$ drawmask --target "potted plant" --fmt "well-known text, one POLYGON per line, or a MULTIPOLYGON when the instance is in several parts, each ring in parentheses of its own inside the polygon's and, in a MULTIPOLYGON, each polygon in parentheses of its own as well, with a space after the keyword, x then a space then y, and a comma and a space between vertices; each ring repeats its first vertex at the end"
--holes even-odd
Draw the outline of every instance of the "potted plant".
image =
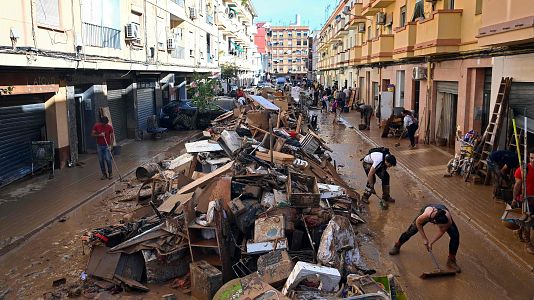
POLYGON ((215 100, 217 85, 218 84, 216 79, 210 78, 206 75, 195 73, 193 76, 193 80, 190 85, 191 104, 197 108, 196 115, 196 122, 198 129, 204 129, 209 126, 211 120, 216 116, 220 115, 220 112, 215 100))

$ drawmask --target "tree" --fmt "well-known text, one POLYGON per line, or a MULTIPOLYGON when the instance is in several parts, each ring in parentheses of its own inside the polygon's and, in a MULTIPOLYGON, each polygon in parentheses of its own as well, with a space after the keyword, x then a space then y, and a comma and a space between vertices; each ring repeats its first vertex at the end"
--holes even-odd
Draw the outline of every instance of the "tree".
POLYGON ((225 64, 221 65, 221 78, 226 80, 233 79, 238 77, 238 73, 239 69, 235 64, 226 63, 228 64, 225 64))
POLYGON ((203 112, 216 107, 215 98, 215 90, 217 86, 217 81, 204 74, 194 73, 193 76, 193 80, 190 85, 190 94, 192 95, 191 102, 199 111, 203 112))

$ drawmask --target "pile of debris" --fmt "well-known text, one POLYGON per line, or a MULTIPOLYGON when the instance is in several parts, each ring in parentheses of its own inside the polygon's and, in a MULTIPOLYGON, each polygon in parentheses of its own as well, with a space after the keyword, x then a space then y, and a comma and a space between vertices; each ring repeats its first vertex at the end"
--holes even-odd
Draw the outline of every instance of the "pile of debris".
POLYGON ((186 153, 175 158, 139 167, 135 175, 144 183, 136 190, 123 197, 138 200, 139 208, 124 218, 123 223, 93 230, 85 239, 92 249, 86 273, 96 279, 100 289, 128 289, 148 291, 144 283, 161 283, 173 280, 174 286, 198 299, 330 299, 366 295, 384 299, 396 298, 395 285, 392 277, 369 277, 374 271, 368 269, 360 254, 357 236, 352 226, 365 221, 359 216, 359 194, 341 178, 330 155, 331 149, 307 124, 308 114, 304 105, 279 92, 264 90, 261 96, 247 96, 247 103, 213 120, 211 128, 203 133, 203 138, 185 145, 186 153))

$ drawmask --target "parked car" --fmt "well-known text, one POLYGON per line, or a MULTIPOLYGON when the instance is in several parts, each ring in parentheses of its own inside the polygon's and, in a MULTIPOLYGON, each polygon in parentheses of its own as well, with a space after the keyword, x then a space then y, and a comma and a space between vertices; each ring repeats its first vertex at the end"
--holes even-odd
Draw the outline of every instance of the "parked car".
POLYGON ((231 85, 229 93, 230 98, 231 97, 236 97, 237 95, 238 86, 236 85, 231 85))
POLYGON ((213 109, 197 114, 198 108, 194 106, 189 100, 176 100, 170 102, 161 109, 160 118, 160 126, 167 128, 178 130, 184 129, 188 130, 206 127, 206 119, 211 120, 228 111, 218 105, 213 109))

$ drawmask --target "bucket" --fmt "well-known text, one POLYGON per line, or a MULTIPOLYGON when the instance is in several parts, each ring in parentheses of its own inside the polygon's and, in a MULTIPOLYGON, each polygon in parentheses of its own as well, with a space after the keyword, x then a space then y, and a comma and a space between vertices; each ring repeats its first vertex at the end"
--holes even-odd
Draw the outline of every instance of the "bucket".
POLYGON ((118 145, 117 145, 113 147, 112 150, 112 154, 115 156, 117 156, 121 154, 122 146, 118 145))

